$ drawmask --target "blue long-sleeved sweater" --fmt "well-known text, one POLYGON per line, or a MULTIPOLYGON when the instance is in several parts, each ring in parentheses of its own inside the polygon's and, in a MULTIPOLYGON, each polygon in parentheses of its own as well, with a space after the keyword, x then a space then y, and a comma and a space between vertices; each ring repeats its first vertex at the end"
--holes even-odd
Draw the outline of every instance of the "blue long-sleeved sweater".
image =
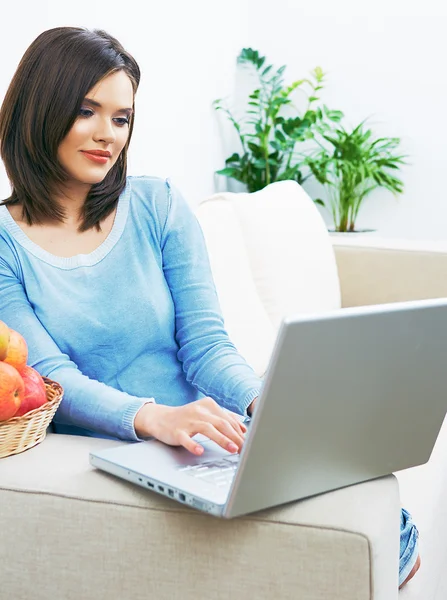
POLYGON ((67 258, 54 256, 30 240, 12 218, 6 206, 0 206, 0 319, 25 336, 29 349, 29 363, 43 375, 60 382, 64 389, 64 398, 54 420, 56 431, 137 440, 134 425, 135 413, 150 399, 172 406, 182 405, 208 394, 224 407, 242 414, 260 391, 261 381, 238 353, 226 334, 213 282, 202 232, 194 215, 177 190, 161 179, 148 177, 128 177, 125 189, 119 199, 113 227, 105 241, 94 252, 67 258))

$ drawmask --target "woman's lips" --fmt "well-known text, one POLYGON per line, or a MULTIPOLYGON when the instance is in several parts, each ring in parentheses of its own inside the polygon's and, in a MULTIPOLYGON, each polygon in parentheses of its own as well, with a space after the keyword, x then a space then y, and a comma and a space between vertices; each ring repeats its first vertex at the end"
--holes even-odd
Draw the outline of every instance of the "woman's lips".
POLYGON ((97 163, 102 164, 106 164, 109 159, 109 157, 90 153, 85 151, 82 151, 83 155, 90 160, 97 163))

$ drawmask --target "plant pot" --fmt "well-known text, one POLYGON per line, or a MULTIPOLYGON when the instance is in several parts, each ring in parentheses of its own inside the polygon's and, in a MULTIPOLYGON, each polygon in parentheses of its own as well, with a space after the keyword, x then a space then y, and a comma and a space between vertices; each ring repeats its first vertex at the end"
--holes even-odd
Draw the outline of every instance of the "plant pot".
POLYGON ((377 230, 376 229, 364 228, 358 228, 360 229, 356 229, 353 231, 347 231, 345 232, 337 231, 333 229, 328 229, 329 234, 332 236, 338 236, 343 237, 347 236, 349 237, 353 237, 357 235, 372 234, 377 232, 377 230))

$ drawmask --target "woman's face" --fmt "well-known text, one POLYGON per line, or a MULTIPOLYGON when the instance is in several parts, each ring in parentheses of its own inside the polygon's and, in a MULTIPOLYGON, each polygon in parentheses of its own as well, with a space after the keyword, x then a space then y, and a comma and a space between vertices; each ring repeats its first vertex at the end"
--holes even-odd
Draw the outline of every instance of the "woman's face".
POLYGON ((69 175, 68 185, 88 187, 103 180, 118 158, 126 143, 129 135, 129 120, 132 112, 133 100, 133 90, 131 81, 124 71, 119 71, 108 76, 102 80, 89 91, 83 103, 78 116, 69 132, 60 144, 58 151, 58 160, 69 175))

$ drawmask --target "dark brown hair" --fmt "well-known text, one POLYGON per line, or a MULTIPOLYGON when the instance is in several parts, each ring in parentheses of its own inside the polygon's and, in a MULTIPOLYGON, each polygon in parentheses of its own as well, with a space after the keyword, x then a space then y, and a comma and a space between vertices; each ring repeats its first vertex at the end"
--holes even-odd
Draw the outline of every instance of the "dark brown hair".
MULTIPOLYGON (((66 211, 51 197, 67 179, 68 175, 57 159, 58 147, 73 125, 86 95, 101 79, 114 72, 122 70, 130 77, 135 95, 140 79, 140 70, 135 60, 116 39, 104 31, 73 27, 58 27, 44 32, 37 37, 24 54, 11 82, 0 110, 0 151, 12 189, 12 195, 0 204, 21 204, 24 219, 30 225, 48 220, 63 220, 66 211)), ((101 183, 93 184, 86 199, 79 232, 95 227, 100 230, 99 223, 112 212, 126 183, 127 161, 127 150, 132 134, 134 118, 130 116, 129 135, 126 145, 115 164, 101 183)))

